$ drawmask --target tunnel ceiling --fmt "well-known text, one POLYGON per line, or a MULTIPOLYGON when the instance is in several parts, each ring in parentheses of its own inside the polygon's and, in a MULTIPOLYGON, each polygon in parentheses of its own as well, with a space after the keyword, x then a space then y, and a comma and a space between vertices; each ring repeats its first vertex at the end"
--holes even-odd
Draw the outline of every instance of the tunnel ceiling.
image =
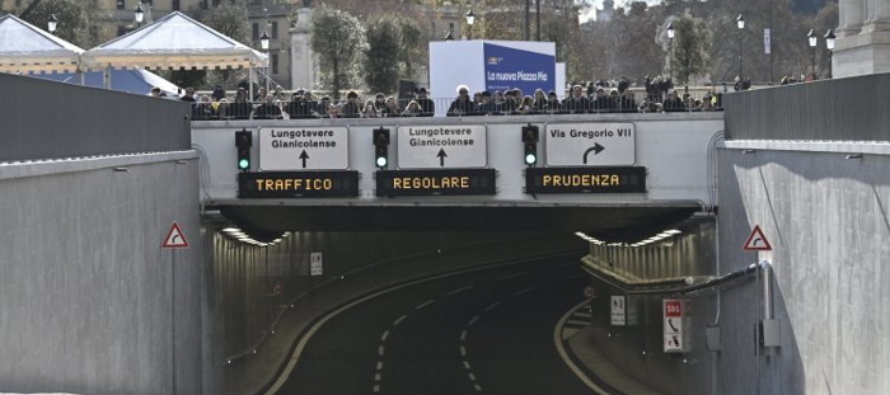
POLYGON ((359 207, 325 206, 310 207, 304 206, 219 206, 221 214, 241 228, 255 233, 275 235, 287 231, 471 231, 479 230, 500 231, 582 231, 606 241, 634 241, 647 237, 691 216, 700 207, 359 207))

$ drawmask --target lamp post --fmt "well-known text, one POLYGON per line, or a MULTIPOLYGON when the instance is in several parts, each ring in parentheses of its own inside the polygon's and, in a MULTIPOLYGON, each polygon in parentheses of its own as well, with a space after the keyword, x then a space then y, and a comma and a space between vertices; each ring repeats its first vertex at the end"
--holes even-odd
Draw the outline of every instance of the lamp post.
POLYGON ((816 49, 818 39, 813 28, 807 34, 808 39, 808 43, 811 50, 811 74, 813 79, 816 80, 815 63, 815 47, 816 49))
POLYGON ((836 37, 832 29, 829 29, 824 37, 825 39, 826 47, 829 53, 828 60, 829 69, 828 70, 828 79, 833 79, 833 69, 832 71, 833 66, 832 61, 833 50, 835 43, 836 37))
POLYGON ((671 21, 666 28, 666 32, 669 39, 669 52, 670 56, 669 65, 669 77, 672 81, 672 77, 673 49, 673 40, 675 36, 675 30, 671 21))
POLYGON ((47 25, 48 29, 49 32, 54 34, 57 28, 58 24, 58 20, 55 14, 51 14, 47 21, 47 25))
MULTIPOLYGON (((270 38, 265 30, 260 38, 260 42, 262 50, 266 53, 267 57, 266 65, 265 69, 266 89, 266 94, 269 94, 270 85, 269 70, 269 66, 271 59, 269 54, 270 38)), ((264 100, 266 98, 261 98, 264 100)))
POLYGON ((468 25, 468 39, 471 40, 473 39, 473 27, 475 20, 475 15, 471 9, 467 12, 466 16, 466 20, 468 25))
POLYGON ((737 18, 737 27, 739 31, 739 53, 738 57, 739 61, 739 74, 738 78, 741 80, 743 76, 743 33, 745 26, 745 21, 744 16, 740 14, 737 18))
POLYGON ((134 11, 134 19, 137 25, 137 28, 140 27, 144 20, 145 14, 144 10, 142 6, 142 3, 140 1, 134 11))

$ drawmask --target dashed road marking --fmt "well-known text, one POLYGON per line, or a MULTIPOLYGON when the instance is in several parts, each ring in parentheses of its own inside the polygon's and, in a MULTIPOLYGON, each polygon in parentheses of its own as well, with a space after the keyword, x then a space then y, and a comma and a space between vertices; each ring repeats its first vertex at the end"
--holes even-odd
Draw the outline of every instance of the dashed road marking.
POLYGON ((377 382, 381 381, 382 379, 382 375, 380 373, 376 373, 374 377, 374 381, 377 382))
POLYGON ((464 360, 463 363, 464 368, 467 370, 471 370, 471 366, 468 361, 464 360))
POLYGON ((380 345, 378 348, 378 355, 383 356, 385 353, 385 349, 383 345, 380 345))
POLYGON ((469 373, 468 376, 470 380, 475 382, 476 381, 476 377, 473 373, 469 373))
POLYGON ((465 330, 464 329, 461 333, 460 339, 461 341, 465 341, 467 335, 467 331, 465 330))
POLYGON ((461 287, 448 292, 447 295, 452 296, 459 293, 472 288, 474 287, 471 285, 466 285, 468 286, 461 287))
POLYGON ((523 271, 525 272, 514 273, 512 274, 499 277, 496 278, 496 281, 501 281, 518 277, 525 275, 532 274, 532 271, 523 271))
POLYGON ((378 385, 374 385, 373 390, 374 393, 379 393, 380 391, 380 386, 378 385))
POLYGON ((386 341, 390 333, 390 330, 386 330, 382 335, 380 341, 381 339, 381 343, 382 342, 386 341))
POLYGON ((473 326, 478 320, 479 319, 479 315, 474 315, 470 320, 467 325, 469 328, 469 326, 473 326))
POLYGON ((379 360, 376 366, 376 370, 380 371, 381 370, 383 369, 383 362, 379 360))
POLYGON ((478 384, 474 384, 474 389, 478 392, 482 392, 482 387, 478 384))
POLYGON ((432 305, 430 304, 434 303, 434 300, 431 299, 415 307, 415 310, 420 310, 427 306, 432 305))
POLYGON ((513 294, 514 297, 520 296, 531 292, 536 290, 538 288, 534 286, 519 291, 513 294))
POLYGON ((466 350, 465 346, 461 345, 460 348, 460 352, 461 356, 466 356, 466 350))
POLYGON ((502 303, 499 301, 497 301, 493 303, 485 308, 485 311, 490 311, 499 306, 502 303))
POLYGON ((400 324, 403 320, 407 318, 407 316, 406 315, 402 315, 402 316, 398 318, 393 322, 393 326, 396 326, 400 324))

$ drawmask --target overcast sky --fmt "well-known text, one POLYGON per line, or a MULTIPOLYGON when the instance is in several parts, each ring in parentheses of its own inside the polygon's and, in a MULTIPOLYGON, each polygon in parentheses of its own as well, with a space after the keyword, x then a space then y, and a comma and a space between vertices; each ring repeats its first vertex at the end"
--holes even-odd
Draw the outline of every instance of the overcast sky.
MULTIPOLYGON (((595 9, 601 9, 602 7, 603 0, 593 0, 594 8, 591 9, 585 14, 580 15, 580 22, 583 23, 589 20, 595 19, 595 9)), ((632 2, 634 0, 613 0, 616 7, 621 7, 628 3, 632 2)), ((645 0, 649 5, 655 4, 660 2, 662 0, 645 0)))

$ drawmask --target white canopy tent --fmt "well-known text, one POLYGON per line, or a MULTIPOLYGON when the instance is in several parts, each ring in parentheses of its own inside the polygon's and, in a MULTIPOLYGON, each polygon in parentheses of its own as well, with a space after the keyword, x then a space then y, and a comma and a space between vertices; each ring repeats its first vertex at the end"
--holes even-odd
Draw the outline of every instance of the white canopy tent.
POLYGON ((177 11, 167 15, 153 23, 82 53, 82 63, 84 68, 90 70, 103 70, 111 68, 182 69, 204 68, 209 69, 246 67, 250 69, 251 83, 253 78, 252 68, 265 66, 268 56, 224 35, 177 11))
POLYGON ((0 72, 17 73, 40 72, 77 72, 80 60, 80 56, 84 50, 29 23, 20 19, 13 15, 8 14, 0 17, 0 72))

